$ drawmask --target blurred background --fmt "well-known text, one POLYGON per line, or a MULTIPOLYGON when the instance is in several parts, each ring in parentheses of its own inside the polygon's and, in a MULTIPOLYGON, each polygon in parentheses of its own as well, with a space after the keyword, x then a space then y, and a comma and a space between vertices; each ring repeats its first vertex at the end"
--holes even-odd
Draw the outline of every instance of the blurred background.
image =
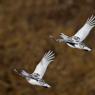
POLYGON ((59 34, 62 32, 67 35, 71 36, 77 32, 84 24, 88 17, 90 17, 93 13, 95 16, 95 0, 5 0, 0 0, 0 95, 54 95, 95 95, 95 44, 94 46, 95 40, 95 29, 94 27, 90 34, 87 38, 86 41, 87 45, 93 49, 91 52, 87 52, 82 50, 75 49, 68 47, 65 43, 61 44, 55 41, 54 39, 59 38, 59 34), (51 49, 56 53, 56 57, 54 61, 49 66, 44 78, 45 81, 53 87, 50 89, 45 89, 45 88, 28 84, 26 80, 21 77, 20 77, 12 70, 15 68, 19 70, 25 69, 26 71, 30 73, 34 70, 36 66, 43 56, 45 52, 46 52, 51 49), (48 38, 52 35, 55 38, 53 39, 48 38))

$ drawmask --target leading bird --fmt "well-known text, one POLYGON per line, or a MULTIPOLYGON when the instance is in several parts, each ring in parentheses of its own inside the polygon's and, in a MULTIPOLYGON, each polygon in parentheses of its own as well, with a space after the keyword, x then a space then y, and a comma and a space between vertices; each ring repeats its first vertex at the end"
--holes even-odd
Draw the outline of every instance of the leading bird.
POLYGON ((55 56, 54 55, 53 51, 47 51, 49 52, 45 53, 44 57, 42 59, 36 67, 36 68, 32 74, 27 73, 25 70, 21 70, 19 73, 16 69, 13 70, 21 76, 25 78, 28 82, 29 83, 33 85, 38 85, 46 88, 50 88, 51 86, 44 81, 43 78, 44 75, 48 66, 53 60, 55 56))
POLYGON ((90 48, 83 43, 83 42, 85 39, 89 34, 91 30, 95 25, 95 16, 92 15, 89 19, 88 17, 88 19, 84 25, 74 36, 70 37, 65 35, 66 34, 61 33, 60 36, 62 38, 57 39, 56 41, 60 42, 64 42, 69 46, 73 48, 75 48, 82 49, 87 51, 91 51, 91 48, 90 48))

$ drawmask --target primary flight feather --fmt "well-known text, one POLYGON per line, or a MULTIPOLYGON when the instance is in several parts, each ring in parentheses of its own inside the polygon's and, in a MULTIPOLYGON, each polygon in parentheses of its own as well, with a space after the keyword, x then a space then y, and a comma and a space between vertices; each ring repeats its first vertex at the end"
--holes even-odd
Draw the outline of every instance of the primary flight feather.
POLYGON ((73 37, 78 37, 80 39, 79 42, 82 42, 89 34, 91 30, 95 25, 95 16, 92 15, 90 19, 88 19, 84 25, 73 37))

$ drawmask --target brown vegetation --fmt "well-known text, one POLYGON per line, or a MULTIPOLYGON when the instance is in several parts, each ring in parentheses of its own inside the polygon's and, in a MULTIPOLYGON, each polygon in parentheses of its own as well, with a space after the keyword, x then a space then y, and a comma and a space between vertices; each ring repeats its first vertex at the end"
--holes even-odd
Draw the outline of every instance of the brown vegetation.
POLYGON ((59 33, 63 32, 68 35, 72 35, 85 23, 86 19, 92 15, 92 12, 94 15, 95 1, 93 0, 0 0, 0 95, 95 95, 95 44, 94 46, 95 40, 95 35, 94 28, 87 39, 87 44, 94 49, 93 50, 92 52, 86 52, 81 50, 73 49, 64 44, 60 44, 49 38, 50 35, 52 35, 56 38, 58 38, 59 33), (49 49, 53 50, 56 54, 56 56, 55 60, 49 67, 44 78, 52 87, 51 89, 45 89, 41 87, 37 86, 33 86, 29 84, 22 78, 15 74, 13 71, 14 68, 21 69, 25 69, 29 72, 32 72, 42 57, 45 52, 49 50, 49 49))

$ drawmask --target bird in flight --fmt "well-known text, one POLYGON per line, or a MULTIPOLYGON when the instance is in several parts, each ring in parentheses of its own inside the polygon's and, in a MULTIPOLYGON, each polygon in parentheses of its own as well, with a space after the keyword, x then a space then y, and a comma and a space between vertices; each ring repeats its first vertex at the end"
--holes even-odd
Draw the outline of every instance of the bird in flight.
POLYGON ((21 76, 25 78, 28 82, 29 83, 33 85, 36 85, 41 86, 46 88, 50 88, 51 86, 44 81, 43 78, 44 75, 48 66, 53 60, 55 57, 55 53, 54 55, 53 51, 49 50, 51 51, 49 51, 46 53, 45 54, 42 59, 36 67, 33 73, 31 74, 28 73, 24 70, 19 71, 21 72, 16 71, 18 70, 16 69, 13 70, 21 76))
POLYGON ((73 48, 75 48, 82 49, 87 51, 91 51, 91 47, 90 49, 87 45, 84 45, 86 44, 82 42, 85 40, 85 39, 89 34, 91 30, 95 25, 95 16, 92 15, 91 17, 87 19, 86 23, 84 25, 74 36, 70 37, 62 33, 60 33, 60 38, 55 41, 62 42, 64 42, 69 46, 73 48))

